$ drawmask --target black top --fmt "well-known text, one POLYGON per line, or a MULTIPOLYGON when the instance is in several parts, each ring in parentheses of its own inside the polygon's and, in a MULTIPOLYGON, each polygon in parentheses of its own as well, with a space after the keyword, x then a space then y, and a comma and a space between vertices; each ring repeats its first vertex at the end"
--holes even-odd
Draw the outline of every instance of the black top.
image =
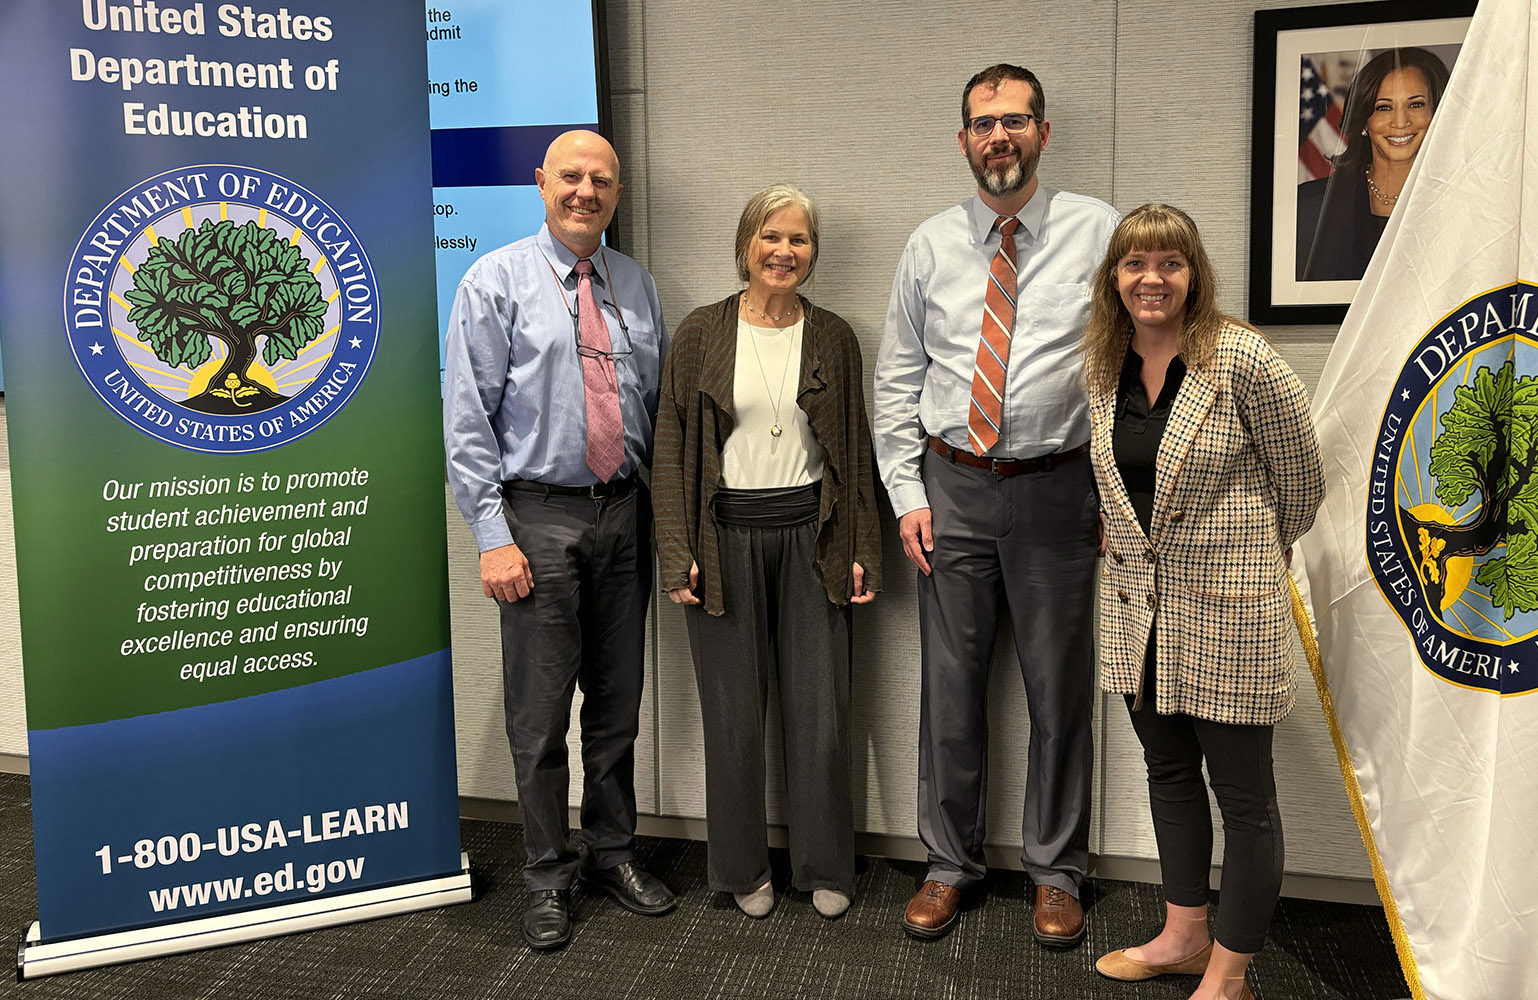
POLYGON ((1373 215, 1365 173, 1355 172, 1348 176, 1337 174, 1303 183, 1298 188, 1298 224, 1296 238, 1296 281, 1360 280, 1384 231, 1388 217, 1373 215))
POLYGON ((1187 371, 1184 361, 1177 355, 1170 361, 1159 397, 1151 407, 1141 377, 1143 359, 1129 346, 1119 381, 1112 445, 1117 467, 1145 536, 1150 532, 1156 480, 1157 455, 1168 422, 1169 414, 1187 371))

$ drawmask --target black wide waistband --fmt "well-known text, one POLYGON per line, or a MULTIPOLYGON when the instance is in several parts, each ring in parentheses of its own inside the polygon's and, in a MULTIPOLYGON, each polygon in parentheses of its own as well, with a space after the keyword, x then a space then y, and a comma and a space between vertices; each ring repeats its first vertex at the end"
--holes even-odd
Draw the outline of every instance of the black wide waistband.
POLYGON ((817 481, 803 486, 765 489, 740 489, 718 488, 712 502, 712 512, 717 523, 744 527, 777 528, 791 527, 815 521, 819 515, 821 482, 817 481))

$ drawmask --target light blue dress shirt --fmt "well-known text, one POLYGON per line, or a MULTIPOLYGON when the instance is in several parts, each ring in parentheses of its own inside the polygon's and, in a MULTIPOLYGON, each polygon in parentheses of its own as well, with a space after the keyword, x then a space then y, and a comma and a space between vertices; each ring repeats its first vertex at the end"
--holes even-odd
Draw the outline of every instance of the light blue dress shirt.
MULTIPOLYGON (((976 196, 923 222, 910 237, 898 265, 874 375, 872 430, 879 468, 897 516, 929 505, 919 471, 928 434, 968 452, 967 422, 990 264, 999 246, 998 216, 976 196)), ((1040 187, 1017 215, 1017 309, 1006 374, 1001 434, 989 457, 1025 459, 1079 446, 1089 437, 1088 406, 1082 379, 1081 339, 1088 315, 1090 283, 1120 215, 1099 199, 1040 187)))
MULTIPOLYGON (((597 481, 586 463, 586 415, 583 379, 571 315, 577 300, 576 255, 542 226, 538 233, 488 253, 473 264, 459 284, 448 323, 444 385, 444 433, 449 484, 481 552, 514 542, 502 512, 502 481, 516 479, 566 486, 587 486, 597 481)), ((607 247, 594 254, 593 291, 609 328, 612 352, 622 352, 627 344, 616 311, 623 316, 633 354, 615 360, 627 452, 618 476, 627 477, 650 462, 661 369, 668 340, 652 275, 632 259, 607 247)))

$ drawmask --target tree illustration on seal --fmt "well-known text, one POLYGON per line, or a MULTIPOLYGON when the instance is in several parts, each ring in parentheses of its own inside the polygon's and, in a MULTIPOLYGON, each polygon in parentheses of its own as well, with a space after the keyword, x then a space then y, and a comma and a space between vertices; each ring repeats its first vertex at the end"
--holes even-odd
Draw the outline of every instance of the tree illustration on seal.
POLYGON ((1508 359, 1497 373, 1482 366, 1471 383, 1456 388, 1454 404, 1441 417, 1443 432, 1431 447, 1429 472, 1435 480, 1435 497, 1449 511, 1459 508, 1477 493, 1482 501, 1473 519, 1458 525, 1432 519, 1425 507, 1399 508, 1400 520, 1433 609, 1442 609, 1449 601, 1449 561, 1462 556, 1478 560, 1504 545, 1504 554, 1480 561, 1474 579, 1488 590, 1492 604, 1503 611, 1507 622, 1518 612, 1538 610, 1538 452, 1538 376, 1516 376, 1514 362, 1508 359))
POLYGON ((286 397, 252 380, 249 373, 263 337, 262 357, 267 366, 296 357, 301 349, 322 334, 327 306, 320 284, 299 248, 269 229, 248 221, 242 224, 205 219, 197 229, 186 228, 175 240, 160 239, 135 271, 133 285, 123 296, 131 305, 127 319, 137 327, 138 337, 167 365, 195 370, 213 356, 212 340, 222 341, 228 354, 203 391, 184 400, 184 406, 208 414, 256 413, 286 401, 286 397))

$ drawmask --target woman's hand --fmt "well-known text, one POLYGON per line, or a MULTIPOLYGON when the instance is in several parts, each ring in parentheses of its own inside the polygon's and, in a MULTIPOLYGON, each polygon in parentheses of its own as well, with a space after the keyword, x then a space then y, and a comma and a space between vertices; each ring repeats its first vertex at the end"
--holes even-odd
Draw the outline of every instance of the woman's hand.
POLYGON ((673 603, 683 605, 699 605, 703 602, 694 592, 698 585, 698 564, 692 561, 689 573, 689 587, 669 589, 667 593, 673 603))
POLYGON ((855 562, 852 566, 852 574, 853 588, 850 603, 857 604, 866 604, 872 602, 876 596, 876 591, 867 591, 864 586, 865 580, 865 571, 861 563, 855 562))
POLYGON ((1107 550, 1107 519, 1103 511, 1099 515, 1099 532, 1097 557, 1105 557, 1107 550))

